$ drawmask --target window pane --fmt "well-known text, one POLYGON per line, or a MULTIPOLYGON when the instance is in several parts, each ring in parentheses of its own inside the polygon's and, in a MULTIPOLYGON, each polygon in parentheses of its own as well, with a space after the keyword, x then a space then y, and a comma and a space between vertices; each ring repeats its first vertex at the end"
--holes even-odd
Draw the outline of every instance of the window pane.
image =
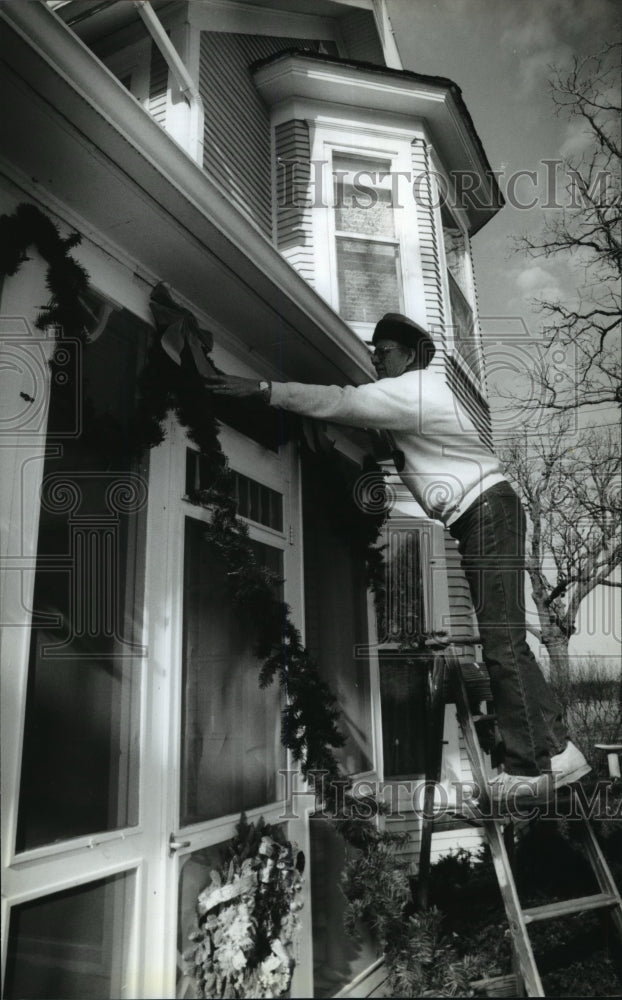
POLYGON ((395 655, 380 653, 380 678, 385 779, 392 779, 425 774, 426 696, 426 685, 427 681, 426 666, 422 663, 407 665, 395 655))
POLYGON ((403 310, 399 247, 391 244, 379 243, 368 240, 340 238, 336 240, 339 295, 339 312, 344 320, 374 323, 386 312, 403 310))
MULTIPOLYGON (((342 714, 339 727, 347 738, 346 745, 335 752, 348 774, 370 770, 373 764, 369 659, 365 656, 355 657, 356 646, 366 646, 368 642, 367 587, 364 561, 338 532, 327 510, 332 501, 318 490, 310 459, 303 463, 303 489, 306 644, 316 661, 322 676, 330 686, 338 701, 342 714)), ((356 469, 353 463, 343 459, 343 469, 356 469)))
POLYGON ((452 327, 455 346, 460 354, 475 374, 480 375, 481 368, 478 342, 475 336, 473 311, 450 273, 448 273, 448 279, 452 317, 452 327))
POLYGON ((362 158, 335 156, 333 160, 335 223, 336 230, 364 235, 370 235, 391 237, 395 236, 395 222, 390 181, 380 179, 384 175, 388 175, 391 167, 390 161, 380 161, 362 158))
POLYGON ((448 270, 458 285, 463 294, 468 298, 470 292, 467 265, 468 243, 465 235, 457 226, 445 204, 441 208, 442 217, 443 235, 445 254, 448 270))
MULTIPOLYGON (((231 471, 234 493, 237 504, 237 514, 279 531, 283 530, 283 498, 282 494, 236 471, 231 471)), ((207 458, 194 449, 186 449, 186 495, 191 496, 196 491, 208 489, 212 484, 213 477, 207 458)))
POLYGON ((58 1000, 103 1000, 125 996, 127 992, 125 970, 134 888, 134 875, 120 874, 12 907, 9 932, 5 992, 6 1000, 58 1000))
POLYGON ((137 822, 137 758, 139 683, 143 652, 141 645, 147 482, 147 463, 135 464, 128 451, 129 424, 135 403, 137 377, 147 344, 147 329, 125 312, 117 312, 99 338, 83 351, 81 430, 73 439, 62 436, 72 422, 65 382, 53 378, 42 489, 18 823, 17 847, 19 851, 80 835, 132 825, 137 822))
POLYGON ((379 957, 380 953, 369 932, 361 928, 355 939, 344 932, 345 897, 340 887, 340 880, 345 864, 356 852, 333 827, 330 822, 312 817, 310 823, 311 884, 314 973, 314 997, 333 997, 347 984, 366 969, 379 957))
MULTIPOLYGON (((207 542, 202 522, 188 518, 185 526, 182 759, 181 823, 186 825, 266 804, 276 800, 276 772, 283 758, 280 742, 280 693, 278 682, 265 689, 258 688, 259 662, 253 652, 254 637, 250 625, 239 611, 232 607, 227 592, 226 570, 216 549, 207 542)), ((253 550, 262 564, 282 575, 282 551, 253 541, 253 550)))

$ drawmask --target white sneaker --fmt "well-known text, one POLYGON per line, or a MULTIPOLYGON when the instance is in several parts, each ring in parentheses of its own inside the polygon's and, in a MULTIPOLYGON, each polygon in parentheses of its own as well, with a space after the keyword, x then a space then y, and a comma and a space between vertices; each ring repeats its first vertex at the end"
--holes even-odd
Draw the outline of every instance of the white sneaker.
POLYGON ((551 758, 551 769, 553 773, 554 789, 559 788, 577 781, 591 770, 591 766, 587 762, 580 750, 569 740, 565 750, 551 758))
POLYGON ((502 772, 489 780, 487 789, 491 805, 504 812, 522 808, 526 805, 543 805, 552 797, 553 787, 550 773, 545 773, 534 776, 526 776, 510 774, 506 772, 502 772))

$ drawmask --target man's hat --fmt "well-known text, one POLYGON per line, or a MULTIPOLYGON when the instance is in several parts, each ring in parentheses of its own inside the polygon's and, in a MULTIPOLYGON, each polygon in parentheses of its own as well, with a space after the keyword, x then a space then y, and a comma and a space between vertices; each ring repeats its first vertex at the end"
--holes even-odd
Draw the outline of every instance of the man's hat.
POLYGON ((372 339, 372 345, 377 344, 380 339, 391 339, 408 348, 418 348, 421 362, 428 364, 434 355, 436 350, 434 343, 428 332, 416 322, 403 315, 395 313, 387 313, 377 322, 372 339))

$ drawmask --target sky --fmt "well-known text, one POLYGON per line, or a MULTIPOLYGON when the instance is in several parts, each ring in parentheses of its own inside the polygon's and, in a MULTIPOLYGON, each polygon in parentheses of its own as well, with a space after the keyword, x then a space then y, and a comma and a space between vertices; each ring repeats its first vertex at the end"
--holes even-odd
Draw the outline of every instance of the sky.
MULTIPOLYGON (((573 58, 595 54, 605 42, 615 39, 620 18, 614 0, 388 0, 391 20, 404 68, 425 74, 450 77, 460 88, 493 170, 505 171, 500 184, 505 191, 505 178, 520 170, 536 171, 541 191, 547 180, 543 160, 560 158, 579 149, 583 140, 579 127, 556 116, 548 83, 554 67, 571 67, 573 58)), ((541 318, 533 304, 533 298, 573 295, 582 278, 562 261, 534 260, 512 252, 512 237, 524 233, 538 233, 548 213, 540 203, 528 210, 506 205, 472 240, 480 319, 484 334, 498 331, 510 369, 518 373, 529 366, 539 335, 541 318)), ((595 600, 582 606, 578 634, 572 641, 571 652, 575 655, 594 653, 618 659, 619 647, 620 591, 599 589, 595 600)), ((498 361, 499 344, 492 341, 487 349, 493 420, 500 424, 505 403, 495 397, 490 371, 498 361)), ((515 189, 520 201, 532 201, 534 189, 526 178, 515 189)), ((589 418, 592 423, 616 421, 618 413, 602 409, 598 417, 589 418)))
MULTIPOLYGON (((543 163, 577 151, 584 139, 584 126, 556 117, 548 84, 553 66, 570 68, 573 57, 593 54, 615 37, 616 5, 612 0, 388 0, 391 19, 404 67, 425 74, 447 76, 459 85, 493 170, 504 172, 500 185, 505 192, 508 178, 518 171, 536 171, 538 191, 531 178, 524 177, 516 183, 516 198, 524 204, 546 191, 547 178, 554 170, 543 163)), ((564 260, 531 259, 512 252, 512 237, 524 233, 536 234, 552 211, 541 208, 547 197, 538 197, 535 207, 523 210, 508 203, 472 240, 482 333, 506 330, 508 341, 513 344, 515 335, 524 342, 525 327, 532 339, 539 340, 541 319, 531 303, 538 296, 552 299, 572 294, 580 282, 580 272, 573 273, 564 260)), ((529 364, 530 355, 517 350, 509 359, 510 366, 529 364)), ((492 351, 488 360, 489 378, 497 360, 492 351)))

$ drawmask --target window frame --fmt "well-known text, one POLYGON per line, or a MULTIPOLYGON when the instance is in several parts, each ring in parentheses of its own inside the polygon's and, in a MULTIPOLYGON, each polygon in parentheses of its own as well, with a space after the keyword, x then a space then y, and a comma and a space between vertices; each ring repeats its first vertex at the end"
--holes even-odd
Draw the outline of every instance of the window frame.
MULTIPOLYGON (((287 466, 291 460, 291 447, 281 446, 278 454, 271 452, 239 432, 225 425, 221 425, 219 438, 231 468, 283 494, 283 532, 243 517, 239 519, 248 526, 250 539, 278 549, 283 553, 285 586, 295 575, 291 550, 294 546, 291 525, 290 477, 287 473, 287 466)), ((169 434, 175 471, 171 470, 171 490, 169 496, 169 508, 174 519, 171 523, 170 536, 175 537, 176 561, 179 566, 179 574, 183 574, 184 525, 187 517, 208 524, 213 516, 209 507, 195 504, 184 496, 186 450, 199 450, 196 444, 190 440, 184 428, 173 421, 169 434)), ((225 829, 224 839, 233 836, 240 813, 227 813, 211 819, 180 826, 181 787, 179 781, 172 791, 172 814, 174 818, 174 829, 179 832, 185 842, 190 838, 192 846, 180 853, 180 857, 221 841, 225 829)), ((179 666, 175 683, 176 690, 172 715, 175 725, 181 725, 183 640, 183 595, 181 591, 175 598, 175 607, 171 614, 176 618, 175 661, 179 666)), ((274 822, 284 806, 282 797, 245 811, 250 818, 263 815, 268 822, 274 822)), ((181 742, 177 739, 172 741, 171 750, 175 760, 175 771, 181 774, 181 742)), ((280 710, 275 719, 277 726, 280 721, 280 710)), ((174 573, 175 578, 181 580, 184 576, 174 573)), ((288 590, 284 599, 290 603, 288 590)))
MULTIPOLYGON (((335 311, 339 313, 339 291, 336 240, 340 231, 335 228, 334 191, 332 168, 333 155, 342 155, 377 161, 382 160, 389 161, 391 174, 405 173, 412 179, 411 144, 417 131, 414 127, 406 129, 402 126, 388 127, 362 120, 358 122, 321 121, 307 118, 311 133, 311 159, 321 171, 321 191, 325 197, 312 207, 314 234, 317 290, 329 303, 335 311)), ((406 177, 397 177, 397 203, 394 207, 395 239, 389 242, 399 247, 403 304, 403 312, 422 324, 426 324, 423 278, 419 249, 419 222, 411 188, 406 186, 406 177)), ((375 323, 344 320, 363 341, 370 341, 375 323)), ((379 239, 368 234, 367 239, 373 241, 379 239)), ((316 193, 318 188, 318 179, 316 175, 316 193)))
MULTIPOLYGON (((339 312, 342 306, 339 289, 340 285, 338 241, 347 239, 363 243, 391 246, 397 250, 396 273, 400 299, 398 311, 402 312, 404 308, 404 288, 402 254, 400 234, 394 206, 391 206, 394 232, 393 236, 365 233, 354 230, 338 229, 336 218, 335 184, 333 182, 332 189, 331 219, 334 241, 332 245, 334 252, 337 302, 336 308, 339 312)), ((391 178, 393 160, 388 160, 389 169, 381 180, 370 182, 368 186, 376 191, 392 189, 391 178)), ((331 154, 331 175, 334 179, 337 174, 335 163, 336 158, 345 154, 333 147, 331 154)), ((352 320, 342 317, 351 325, 370 325, 359 320, 352 320)), ((358 161, 364 163, 367 158, 371 164, 380 162, 366 156, 361 156, 358 161)), ((357 158, 359 154, 354 154, 351 159, 357 158)), ((363 165, 362 173, 366 172, 363 165)), ((369 170, 368 177, 373 172, 369 170)))

